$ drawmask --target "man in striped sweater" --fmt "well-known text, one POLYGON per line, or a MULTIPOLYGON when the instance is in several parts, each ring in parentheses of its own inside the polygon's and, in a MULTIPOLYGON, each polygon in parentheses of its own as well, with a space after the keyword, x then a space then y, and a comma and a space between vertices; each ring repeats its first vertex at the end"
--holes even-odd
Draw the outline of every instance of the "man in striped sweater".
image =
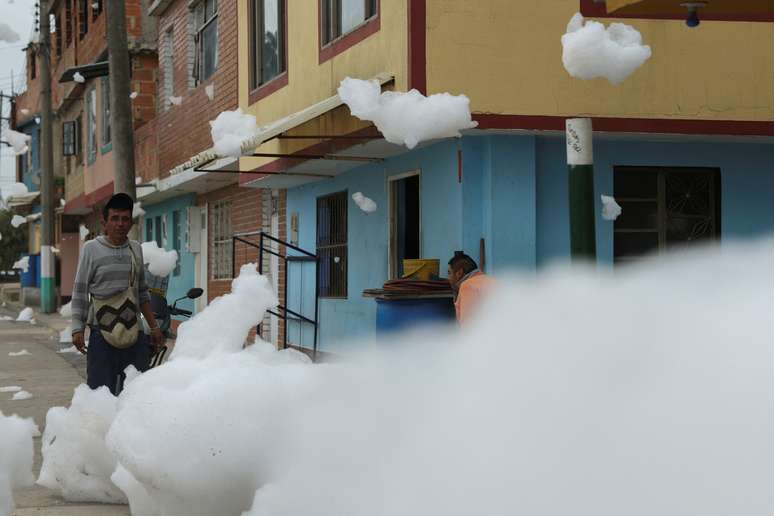
MULTIPOLYGON (((134 297, 151 330, 151 342, 154 347, 162 346, 164 339, 150 307, 150 299, 144 277, 142 250, 139 244, 128 239, 128 234, 133 224, 132 213, 134 202, 128 194, 117 193, 107 202, 102 211, 104 234, 86 243, 81 253, 72 295, 72 319, 73 343, 80 352, 86 354, 84 333, 88 325, 90 332, 87 359, 87 383, 92 390, 105 385, 116 395, 120 387, 119 377, 130 364, 142 372, 148 369, 150 356, 150 348, 145 334, 140 330, 136 343, 123 348, 114 347, 105 340, 96 321, 92 299, 103 300, 129 290, 133 269, 135 270, 134 297)), ((135 317, 133 324, 141 324, 135 317)))

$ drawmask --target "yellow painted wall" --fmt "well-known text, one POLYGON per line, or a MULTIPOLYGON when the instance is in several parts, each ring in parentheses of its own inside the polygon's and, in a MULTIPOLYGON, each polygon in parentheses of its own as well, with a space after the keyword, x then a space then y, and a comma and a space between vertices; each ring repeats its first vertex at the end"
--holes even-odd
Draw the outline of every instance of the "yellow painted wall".
POLYGON ((109 151, 104 154, 102 152, 102 98, 102 81, 96 80, 97 99, 97 108, 96 129, 97 147, 96 160, 89 166, 86 156, 88 152, 87 145, 87 115, 84 111, 83 120, 83 146, 82 146, 84 157, 84 192, 88 194, 113 181, 114 175, 113 152, 109 151))
POLYGON ((721 120, 774 121, 774 59, 770 56, 774 45, 774 23, 728 22, 703 22, 698 29, 688 29, 682 21, 621 20, 636 27, 653 50, 653 57, 621 86, 612 86, 604 80, 584 81, 571 78, 562 66, 560 40, 572 15, 579 10, 579 0, 427 0, 427 84, 429 93, 444 91, 468 94, 473 111, 509 114, 563 116, 570 115, 721 120))
MULTIPOLYGON (((267 124, 336 94, 339 82, 347 76, 365 79, 373 77, 382 72, 387 72, 395 76, 395 89, 406 90, 407 81, 407 2, 403 0, 381 0, 380 30, 324 63, 319 64, 318 0, 288 0, 288 62, 289 84, 252 105, 249 104, 249 24, 248 1, 239 0, 239 105, 245 111, 256 116, 259 126, 267 124)), ((340 108, 298 130, 307 134, 318 132, 325 134, 351 132, 365 125, 350 116, 348 109, 340 108)), ((273 140, 260 147, 261 152, 290 152, 316 143, 308 140, 290 141, 273 140)), ((251 167, 270 160, 247 158, 251 167)))

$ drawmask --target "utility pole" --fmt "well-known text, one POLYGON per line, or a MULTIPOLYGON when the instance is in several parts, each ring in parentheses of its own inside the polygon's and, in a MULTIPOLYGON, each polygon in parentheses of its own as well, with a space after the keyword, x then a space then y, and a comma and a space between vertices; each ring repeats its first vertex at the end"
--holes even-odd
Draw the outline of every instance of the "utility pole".
POLYGON ((596 261, 595 204, 593 164, 593 137, 592 120, 588 118, 578 118, 566 120, 566 131, 569 197, 570 237, 571 258, 573 262, 592 262, 596 261))
POLYGON ((114 166, 114 192, 124 192, 136 200, 133 125, 133 120, 130 95, 130 65, 126 27, 125 0, 111 0, 105 2, 106 14, 109 69, 109 81, 111 94, 110 103, 110 118, 113 142, 114 166))
POLYGON ((53 123, 50 60, 50 26, 48 10, 48 0, 40 0, 40 27, 38 51, 40 65, 41 101, 41 141, 39 146, 41 163, 41 205, 42 210, 41 247, 41 312, 46 313, 53 313, 56 309, 55 274, 55 261, 52 249, 54 242, 54 185, 53 162, 53 123))

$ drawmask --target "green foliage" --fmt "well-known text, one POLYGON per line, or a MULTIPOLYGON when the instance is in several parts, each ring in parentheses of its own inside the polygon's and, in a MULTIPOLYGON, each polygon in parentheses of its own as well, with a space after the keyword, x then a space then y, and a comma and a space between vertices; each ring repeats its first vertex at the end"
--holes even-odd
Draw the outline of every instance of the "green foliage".
POLYGON ((18 228, 14 228, 11 223, 13 212, 5 210, 0 210, 0 233, 3 237, 0 241, 0 270, 11 270, 13 263, 19 259, 22 253, 26 253, 28 246, 27 240, 28 236, 28 231, 25 224, 18 228))

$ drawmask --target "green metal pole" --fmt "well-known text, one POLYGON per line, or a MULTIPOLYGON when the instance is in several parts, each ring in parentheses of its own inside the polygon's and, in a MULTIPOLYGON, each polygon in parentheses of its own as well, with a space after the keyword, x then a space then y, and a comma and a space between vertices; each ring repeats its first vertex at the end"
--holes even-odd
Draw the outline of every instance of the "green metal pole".
POLYGON ((569 192, 570 239, 571 257, 572 262, 596 262, 595 208, 593 162, 593 132, 591 119, 580 118, 566 120, 567 153, 569 192))

